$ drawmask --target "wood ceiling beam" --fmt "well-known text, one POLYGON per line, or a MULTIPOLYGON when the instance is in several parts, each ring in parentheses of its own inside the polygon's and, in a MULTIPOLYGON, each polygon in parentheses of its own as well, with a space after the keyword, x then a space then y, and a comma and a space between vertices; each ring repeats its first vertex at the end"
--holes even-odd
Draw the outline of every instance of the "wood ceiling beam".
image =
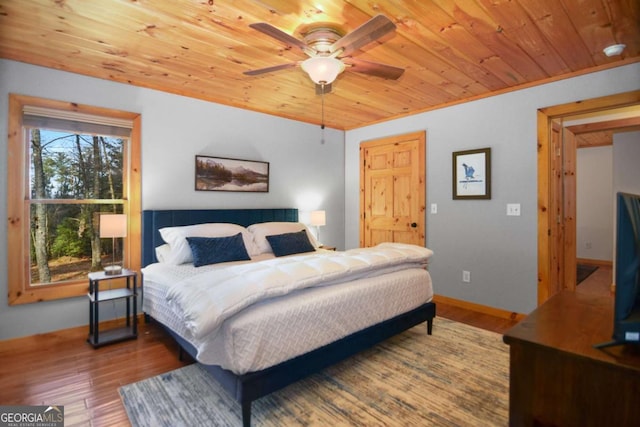
POLYGON ((631 117, 629 118, 612 120, 576 125, 568 126, 567 129, 577 135, 589 133, 613 130, 622 131, 640 130, 640 117, 631 117))

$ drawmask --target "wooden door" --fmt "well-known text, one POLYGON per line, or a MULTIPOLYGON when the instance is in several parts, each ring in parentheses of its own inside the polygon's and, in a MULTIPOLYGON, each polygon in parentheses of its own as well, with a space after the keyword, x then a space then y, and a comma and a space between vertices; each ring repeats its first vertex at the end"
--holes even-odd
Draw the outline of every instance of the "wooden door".
POLYGON ((360 247, 369 247, 384 242, 397 242, 408 243, 424 246, 426 233, 425 224, 426 177, 425 132, 417 132, 409 134, 368 141, 361 144, 360 151, 361 166, 360 181, 360 216, 360 247))
POLYGON ((550 267, 549 284, 545 298, 549 298, 562 290, 575 290, 576 284, 576 226, 575 222, 576 214, 576 144, 575 135, 562 126, 562 121, 558 119, 551 122, 550 131, 550 164, 551 180, 549 205, 553 216, 549 225, 549 234, 553 241, 549 249, 549 263, 550 267))
POLYGON ((562 205, 563 187, 562 130, 562 122, 555 120, 551 123, 550 148, 550 168, 552 178, 550 184, 550 209, 553 214, 550 220, 549 228, 551 238, 554 239, 554 244, 550 248, 550 263, 549 288, 545 300, 562 290, 564 263, 564 248, 563 243, 564 239, 562 218, 564 214, 562 205))

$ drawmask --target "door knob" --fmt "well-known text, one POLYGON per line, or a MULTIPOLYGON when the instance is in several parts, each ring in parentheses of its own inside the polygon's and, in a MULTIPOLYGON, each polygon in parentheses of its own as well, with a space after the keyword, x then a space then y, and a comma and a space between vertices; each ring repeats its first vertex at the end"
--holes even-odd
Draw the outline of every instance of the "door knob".
POLYGON ((418 227, 417 226, 417 223, 413 222, 412 224, 411 222, 411 227, 414 228, 418 227))

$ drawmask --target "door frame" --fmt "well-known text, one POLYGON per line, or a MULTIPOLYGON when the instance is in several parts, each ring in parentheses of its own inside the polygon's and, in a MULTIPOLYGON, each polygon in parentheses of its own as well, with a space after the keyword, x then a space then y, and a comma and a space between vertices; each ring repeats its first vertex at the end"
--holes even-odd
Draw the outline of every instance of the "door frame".
MULTIPOLYGON (((573 252, 573 264, 575 264, 575 247, 576 223, 570 209, 566 209, 567 205, 575 207, 575 185, 564 185, 567 179, 574 179, 576 175, 566 178, 566 172, 571 170, 570 158, 575 159, 575 153, 563 153, 563 165, 562 179, 564 191, 553 192, 554 179, 553 156, 558 155, 551 148, 551 133, 553 122, 578 115, 640 104, 640 90, 633 91, 575 102, 539 109, 537 113, 538 157, 538 303, 539 306, 558 291, 564 285, 556 282, 555 277, 567 277, 567 257, 573 252), (553 257, 554 254, 563 254, 564 262, 553 257), (567 242, 566 235, 575 237, 567 242)), ((569 149, 575 150, 575 146, 569 149)))

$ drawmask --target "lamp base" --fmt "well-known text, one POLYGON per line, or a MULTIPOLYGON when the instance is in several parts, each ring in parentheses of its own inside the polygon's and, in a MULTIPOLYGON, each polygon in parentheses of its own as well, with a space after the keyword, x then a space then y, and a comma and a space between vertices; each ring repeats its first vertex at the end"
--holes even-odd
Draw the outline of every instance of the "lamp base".
POLYGON ((114 275, 118 275, 122 274, 122 267, 118 265, 109 265, 111 266, 106 266, 104 269, 104 274, 109 276, 114 275))

